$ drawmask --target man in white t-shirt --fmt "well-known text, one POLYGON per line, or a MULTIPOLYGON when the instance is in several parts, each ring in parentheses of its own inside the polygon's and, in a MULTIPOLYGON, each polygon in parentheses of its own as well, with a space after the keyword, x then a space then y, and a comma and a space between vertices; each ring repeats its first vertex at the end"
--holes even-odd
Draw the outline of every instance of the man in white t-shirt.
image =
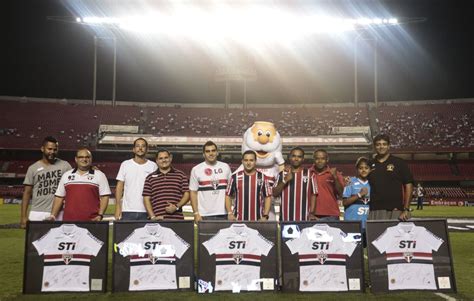
POLYGON ((195 221, 220 219, 227 220, 227 213, 225 207, 225 194, 228 181, 231 176, 231 171, 229 165, 217 160, 219 154, 216 143, 207 140, 203 147, 203 154, 205 161, 192 168, 189 185, 191 204, 193 209, 195 221))
POLYGON ((134 154, 134 158, 122 162, 117 177, 116 196, 115 219, 118 220, 147 220, 147 214, 142 195, 145 179, 148 175, 154 172, 157 168, 156 163, 147 159, 148 143, 144 138, 139 138, 134 141, 134 145, 132 150, 134 154))

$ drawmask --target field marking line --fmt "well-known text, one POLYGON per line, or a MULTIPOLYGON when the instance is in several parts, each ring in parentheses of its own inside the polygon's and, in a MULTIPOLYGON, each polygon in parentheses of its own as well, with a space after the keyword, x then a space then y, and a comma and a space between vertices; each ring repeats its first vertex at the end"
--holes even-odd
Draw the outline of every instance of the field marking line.
POLYGON ((436 292, 438 293, 433 293, 436 295, 446 300, 451 301, 456 301, 457 299, 453 297, 446 295, 447 294, 436 292))

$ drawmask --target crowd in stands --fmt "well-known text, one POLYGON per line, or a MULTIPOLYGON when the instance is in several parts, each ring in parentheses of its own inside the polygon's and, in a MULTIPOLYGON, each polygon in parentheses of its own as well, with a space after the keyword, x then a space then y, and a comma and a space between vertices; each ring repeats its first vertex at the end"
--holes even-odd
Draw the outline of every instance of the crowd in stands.
POLYGON ((415 150, 437 150, 474 148, 474 104, 468 103, 464 104, 459 104, 404 105, 394 106, 382 106, 377 109, 377 122, 381 132, 390 133, 392 145, 396 148, 410 149, 415 150))
MULTIPOLYGON (((176 106, 172 107, 159 106, 155 107, 121 106, 114 107, 101 105, 47 103, 8 101, 0 101, 0 109, 4 116, 0 122, 0 142, 3 148, 30 148, 47 134, 57 136, 63 149, 73 149, 85 145, 93 149, 97 139, 97 131, 100 124, 139 125, 141 133, 163 136, 241 136, 250 125, 259 120, 269 121, 275 124, 282 137, 327 135, 331 134, 334 127, 345 126, 371 126, 368 107, 340 106, 336 107, 260 108, 254 108, 246 110, 202 107, 196 108, 176 106)), ((405 105, 383 105, 375 110, 375 121, 381 132, 391 133, 393 148, 408 150, 460 150, 474 148, 474 103, 459 103, 455 104, 405 105)))

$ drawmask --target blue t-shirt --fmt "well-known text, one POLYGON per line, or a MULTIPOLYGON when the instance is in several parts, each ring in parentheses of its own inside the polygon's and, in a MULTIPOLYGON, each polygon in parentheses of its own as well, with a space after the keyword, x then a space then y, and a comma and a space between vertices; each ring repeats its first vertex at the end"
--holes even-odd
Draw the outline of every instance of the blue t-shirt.
POLYGON ((365 228, 365 224, 368 216, 369 209, 370 195, 370 186, 368 181, 363 181, 356 177, 350 177, 350 184, 344 188, 343 197, 348 198, 353 195, 357 195, 363 187, 367 187, 369 193, 361 199, 357 200, 353 203, 345 208, 344 220, 362 220, 362 228, 366 229, 365 228))

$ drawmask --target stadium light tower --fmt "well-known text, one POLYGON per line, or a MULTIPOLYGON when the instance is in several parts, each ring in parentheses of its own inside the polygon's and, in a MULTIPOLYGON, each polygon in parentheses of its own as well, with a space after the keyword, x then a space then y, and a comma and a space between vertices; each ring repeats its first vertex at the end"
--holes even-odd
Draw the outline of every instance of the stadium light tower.
POLYGON ((357 47, 359 41, 373 41, 373 57, 374 79, 374 92, 373 90, 374 96, 374 102, 377 107, 378 105, 378 72, 377 51, 378 38, 374 35, 370 36, 364 36, 363 33, 358 33, 354 41, 354 48, 353 46, 354 54, 354 102, 355 106, 358 106, 359 100, 358 93, 359 95, 358 86, 358 59, 357 61, 358 54, 357 47))
POLYGON ((97 100, 97 66, 98 60, 97 53, 98 43, 102 40, 112 40, 113 44, 113 55, 112 88, 112 106, 115 107, 116 103, 116 73, 117 51, 117 45, 115 37, 99 37, 94 34, 94 53, 93 76, 93 98, 92 96, 93 105, 96 106, 97 100))

